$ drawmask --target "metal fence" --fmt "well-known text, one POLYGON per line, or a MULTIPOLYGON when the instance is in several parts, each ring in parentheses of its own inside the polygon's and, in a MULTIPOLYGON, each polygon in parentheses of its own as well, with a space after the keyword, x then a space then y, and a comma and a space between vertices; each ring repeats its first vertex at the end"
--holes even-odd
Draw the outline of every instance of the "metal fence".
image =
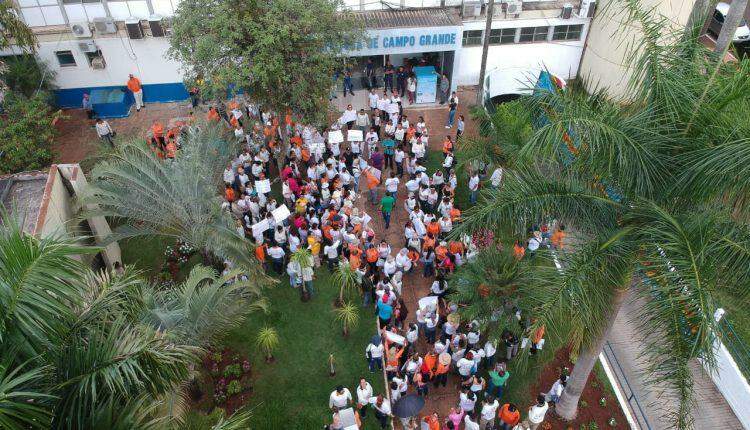
POLYGON ((610 364, 613 373, 622 390, 630 409, 633 413, 633 417, 641 430, 650 430, 652 429, 644 412, 638 400, 627 379, 620 363, 609 341, 607 341, 602 351, 610 364))
POLYGON ((734 359, 744 376, 750 381, 750 347, 737 334, 728 318, 725 315, 719 322, 719 330, 721 331, 722 339, 721 337, 722 342, 734 359))

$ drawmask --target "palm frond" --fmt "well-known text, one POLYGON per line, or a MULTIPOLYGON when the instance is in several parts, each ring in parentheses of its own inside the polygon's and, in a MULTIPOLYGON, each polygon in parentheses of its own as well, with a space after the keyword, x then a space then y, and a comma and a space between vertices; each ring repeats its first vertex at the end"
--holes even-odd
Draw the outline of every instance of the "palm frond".
POLYGON ((13 368, 14 354, 6 349, 0 367, 0 428, 11 430, 38 429, 44 429, 49 428, 52 416, 48 405, 55 397, 43 392, 43 381, 49 369, 45 367, 38 367, 24 370, 28 362, 13 368))

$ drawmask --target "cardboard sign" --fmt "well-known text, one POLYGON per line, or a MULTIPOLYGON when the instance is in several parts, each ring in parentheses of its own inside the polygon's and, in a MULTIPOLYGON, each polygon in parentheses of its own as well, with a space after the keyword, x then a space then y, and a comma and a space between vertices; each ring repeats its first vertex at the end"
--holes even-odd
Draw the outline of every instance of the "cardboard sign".
POLYGON ((372 219, 366 212, 362 218, 362 224, 365 228, 372 220, 372 219))
POLYGON ((374 176, 380 181, 382 173, 381 171, 373 167, 370 167, 369 169, 370 173, 374 176))
POLYGON ((260 194, 261 193, 263 194, 271 192, 271 186, 270 181, 269 179, 265 179, 263 180, 259 180, 255 182, 255 188, 256 192, 260 194))
POLYGON ((350 142, 359 142, 363 141, 363 134, 361 130, 349 130, 347 133, 347 140, 350 142))
POLYGON ((437 309, 438 301, 438 296, 427 296, 419 299, 418 304, 420 309, 425 310, 434 311, 437 309))
POLYGON ((388 112, 388 108, 390 104, 390 101, 387 99, 379 99, 377 103, 377 108, 382 111, 387 112, 388 112))
POLYGON ((274 219, 277 223, 281 223, 285 220, 291 215, 290 211, 285 204, 272 211, 272 216, 273 214, 274 219))
POLYGON ((342 143, 344 140, 343 134, 341 130, 332 130, 334 131, 329 131, 328 136, 328 141, 331 143, 342 143))
POLYGON ((267 219, 265 219, 255 224, 251 227, 254 236, 259 236, 270 228, 270 225, 267 219))
POLYGON ((396 343, 403 346, 405 343, 405 337, 389 331, 385 331, 386 338, 392 343, 396 343))
POLYGON ((357 115, 356 111, 352 110, 351 111, 347 110, 345 110, 342 115, 340 121, 342 124, 354 121, 356 121, 357 115))

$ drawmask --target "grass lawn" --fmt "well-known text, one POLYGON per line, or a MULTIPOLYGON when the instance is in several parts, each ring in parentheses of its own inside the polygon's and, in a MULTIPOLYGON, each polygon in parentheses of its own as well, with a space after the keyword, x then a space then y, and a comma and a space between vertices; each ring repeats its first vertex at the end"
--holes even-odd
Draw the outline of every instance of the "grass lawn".
MULTIPOLYGON (((376 333, 374 313, 370 308, 362 309, 358 326, 345 339, 341 333, 341 327, 334 319, 332 302, 338 295, 338 288, 332 284, 327 268, 322 267, 315 271, 318 277, 315 281, 316 295, 307 303, 301 302, 298 291, 289 286, 287 277, 282 277, 279 283, 266 292, 270 307, 268 314, 256 313, 250 316, 244 325, 230 334, 226 340, 226 345, 250 356, 253 366, 254 385, 250 405, 254 409, 252 428, 256 430, 270 429, 310 429, 319 428, 330 421, 331 414, 328 410, 328 397, 338 383, 348 387, 356 399, 355 386, 363 375, 373 386, 376 393, 383 393, 382 372, 369 373, 364 353, 368 341, 376 333), (254 346, 257 329, 264 326, 274 327, 278 332, 280 340, 279 350, 275 352, 275 363, 267 364, 254 346), (329 378, 328 365, 329 353, 334 355, 337 375, 329 378)), ((366 422, 373 428, 376 423, 375 418, 368 415, 366 422)))
POLYGON ((134 265, 139 269, 145 272, 146 277, 150 278, 158 274, 164 261, 164 253, 166 246, 173 244, 175 241, 167 241, 162 237, 154 236, 148 237, 137 237, 119 241, 124 265, 134 265))
MULTIPOLYGON (((718 299, 726 313, 724 317, 732 326, 737 336, 739 342, 745 345, 745 348, 750 348, 750 315, 744 305, 746 302, 742 300, 738 300, 734 295, 724 291, 719 291, 718 299)), ((744 374, 746 378, 750 379, 750 356, 742 354, 742 347, 737 347, 735 351, 729 350, 734 354, 745 355, 740 357, 734 357, 744 374), (744 369, 741 363, 745 363, 744 369)))

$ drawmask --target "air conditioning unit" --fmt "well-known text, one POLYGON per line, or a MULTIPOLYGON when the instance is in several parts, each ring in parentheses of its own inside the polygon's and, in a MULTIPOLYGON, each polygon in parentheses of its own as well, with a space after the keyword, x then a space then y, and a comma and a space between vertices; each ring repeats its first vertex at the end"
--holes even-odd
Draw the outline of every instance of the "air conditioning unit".
POLYGON ((522 10, 522 0, 507 0, 506 3, 506 12, 508 16, 518 17, 522 10))
POLYGON ((96 32, 100 34, 112 34, 117 32, 117 26, 115 22, 112 18, 100 17, 102 18, 94 18, 93 21, 96 32))
POLYGON ((163 17, 159 15, 151 15, 148 19, 152 37, 163 37, 166 35, 163 17))
POLYGON ((570 3, 565 3, 562 8, 561 14, 561 18, 564 19, 570 19, 572 15, 573 11, 573 5, 570 3))
POLYGON ((593 18, 595 13, 596 5, 596 0, 581 0, 580 11, 579 9, 578 17, 583 18, 593 18))
POLYGON ((144 36, 143 30, 140 23, 140 20, 136 18, 128 18, 125 22, 127 32, 130 39, 142 39, 144 36))
POLYGON ((75 37, 80 38, 88 38, 92 36, 92 33, 88 23, 84 22, 79 22, 77 23, 70 23, 69 25, 71 32, 75 37))
POLYGON ((94 69, 101 70, 106 68, 106 64, 103 57, 96 57, 91 60, 91 67, 94 69))
POLYGON ((86 41, 82 41, 78 42, 78 46, 80 51, 86 53, 94 53, 98 51, 98 47, 97 46, 93 40, 88 40, 86 41))
POLYGON ((464 2, 462 6, 462 18, 481 17, 482 2, 464 2))

